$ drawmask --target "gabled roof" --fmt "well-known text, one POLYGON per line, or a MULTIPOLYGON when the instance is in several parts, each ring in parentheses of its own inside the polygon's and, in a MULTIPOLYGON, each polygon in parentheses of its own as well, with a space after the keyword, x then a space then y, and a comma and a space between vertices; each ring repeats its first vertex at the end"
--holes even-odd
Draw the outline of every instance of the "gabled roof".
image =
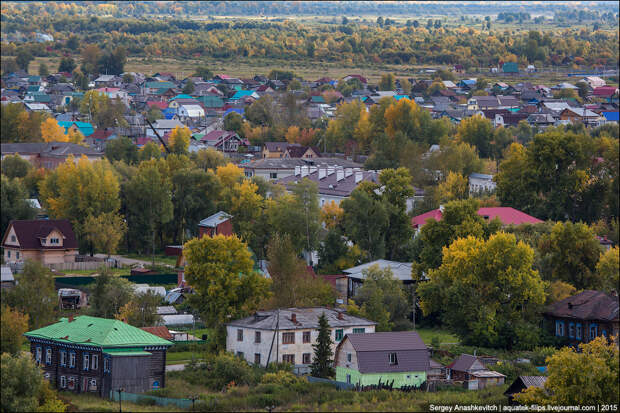
POLYGON ((64 249, 77 249, 78 245, 71 223, 67 220, 12 220, 9 224, 2 241, 2 246, 6 247, 6 238, 11 228, 14 229, 20 249, 43 249, 47 250, 64 249), (56 228, 63 236, 63 246, 41 245, 40 237, 45 237, 56 228))
MULTIPOLYGON (((531 224, 542 223, 543 221, 513 208, 509 207, 481 207, 477 212, 477 214, 490 220, 495 218, 499 218, 503 225, 518 225, 526 223, 531 224)), ((437 221, 441 220, 443 214, 439 208, 420 215, 413 217, 411 221, 414 228, 425 224, 427 219, 433 218, 437 221)))
POLYGON ((457 359, 447 366, 449 369, 456 371, 466 372, 471 369, 475 362, 483 363, 475 356, 466 354, 461 354, 457 359))
POLYGON ((376 264, 381 270, 390 268, 395 278, 399 279, 402 281, 411 281, 412 264, 407 262, 399 262, 382 259, 380 259, 343 270, 343 272, 354 278, 364 279, 365 277, 363 271, 376 264))
POLYGON ((342 343, 348 340, 356 351, 359 373, 406 372, 429 371, 429 352, 427 347, 415 331, 402 331, 400 332, 384 332, 365 334, 347 334, 342 343), (396 353, 397 364, 390 364, 390 353, 396 353))
POLYGON ((307 308, 286 308, 275 310, 263 311, 257 312, 252 316, 230 322, 226 325, 268 330, 275 330, 277 324, 279 330, 310 329, 314 329, 318 328, 318 319, 324 312, 331 328, 355 326, 365 326, 376 325, 376 322, 359 317, 353 316, 345 312, 324 307, 311 307, 307 308), (295 314, 295 323, 292 319, 293 314, 295 314), (340 312, 342 318, 337 318, 340 312))
POLYGON ((232 218, 233 216, 223 211, 220 211, 204 219, 199 222, 198 226, 203 227, 215 228, 218 225, 232 218))
POLYGON ((557 302, 547 307, 545 314, 555 317, 579 319, 580 320, 618 321, 619 313, 619 305, 618 298, 601 291, 589 290, 585 291, 557 302))
POLYGON ((81 133, 86 137, 90 136, 94 132, 94 128, 91 123, 76 121, 59 121, 58 124, 65 129, 65 134, 67 134, 69 129, 74 125, 78 128, 81 133))
POLYGON ((172 341, 173 337, 166 326, 155 326, 151 327, 141 327, 140 329, 161 338, 165 340, 172 341))
POLYGON ((72 319, 70 318, 61 318, 57 323, 25 333, 25 337, 32 338, 50 339, 57 342, 99 346, 104 348, 115 347, 160 346, 170 346, 172 343, 143 330, 129 325, 119 320, 85 316, 78 316, 72 319))

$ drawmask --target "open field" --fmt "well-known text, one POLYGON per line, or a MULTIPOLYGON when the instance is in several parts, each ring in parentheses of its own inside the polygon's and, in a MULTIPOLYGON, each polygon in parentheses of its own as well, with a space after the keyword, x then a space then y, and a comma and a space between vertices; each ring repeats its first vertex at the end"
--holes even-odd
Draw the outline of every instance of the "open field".
POLYGON ((454 344, 460 342, 459 338, 445 330, 436 329, 430 328, 419 328, 415 330, 420 336, 426 345, 430 346, 432 341, 434 337, 438 337, 440 344, 454 344))
MULTIPOLYGON (((66 403, 70 403, 74 408, 67 411, 94 412, 117 412, 119 409, 119 403, 101 398, 92 394, 78 394, 71 392, 60 392, 59 395, 66 403)), ((150 405, 143 405, 131 403, 126 401, 122 401, 122 408, 124 411, 137 412, 163 412, 184 411, 173 405, 164 406, 150 405)))

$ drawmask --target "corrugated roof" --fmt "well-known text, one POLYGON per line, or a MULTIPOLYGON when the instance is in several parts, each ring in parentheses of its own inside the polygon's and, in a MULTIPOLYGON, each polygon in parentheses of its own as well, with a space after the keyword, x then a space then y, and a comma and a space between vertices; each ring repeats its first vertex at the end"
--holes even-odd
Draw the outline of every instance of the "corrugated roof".
POLYGON ((318 319, 324 312, 331 328, 355 326, 366 326, 375 325, 375 322, 360 317, 352 316, 342 311, 342 319, 337 318, 339 311, 323 307, 311 307, 309 308, 290 308, 275 310, 257 312, 255 315, 227 323, 226 325, 269 330, 275 330, 277 323, 280 330, 309 329, 314 329, 318 328, 318 319), (292 322, 292 314, 295 314, 296 322, 292 322))
POLYGON ((25 337, 37 337, 61 342, 88 345, 100 346, 104 348, 113 347, 130 347, 154 345, 162 345, 167 346, 173 344, 168 341, 118 320, 86 316, 77 316, 71 321, 67 318, 61 318, 57 323, 35 330, 25 333, 25 337))
POLYGON ((220 211, 204 219, 199 222, 199 226, 204 227, 214 228, 218 225, 232 218, 233 216, 223 211, 220 211))
POLYGON ((343 270, 343 272, 349 274, 350 277, 362 279, 366 278, 363 272, 374 265, 378 265, 380 269, 384 270, 385 269, 390 268, 395 278, 399 279, 402 281, 411 281, 412 264, 405 262, 399 262, 380 259, 343 270))
POLYGON ((547 307, 545 314, 556 317, 580 319, 581 320, 596 320, 605 321, 618 320, 619 314, 619 306, 618 297, 614 297, 602 291, 586 290, 585 291, 557 302, 547 307))
POLYGON ((544 388, 544 386, 547 380, 547 376, 519 376, 519 378, 527 388, 532 387, 544 388))
POLYGON ((426 346, 416 331, 402 331, 398 332, 379 332, 371 334, 346 334, 356 351, 360 352, 410 350, 428 350, 426 346))

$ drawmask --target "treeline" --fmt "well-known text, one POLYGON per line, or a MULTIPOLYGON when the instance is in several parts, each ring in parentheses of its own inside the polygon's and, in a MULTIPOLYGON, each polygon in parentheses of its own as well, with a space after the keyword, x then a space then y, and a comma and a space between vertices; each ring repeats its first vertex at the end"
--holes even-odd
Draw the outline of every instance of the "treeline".
POLYGON ((78 52, 66 42, 72 37, 77 37, 80 44, 96 44, 103 48, 124 47, 131 56, 159 57, 163 56, 183 58, 192 57, 236 58, 240 56, 247 57, 338 62, 353 64, 462 64, 465 68, 496 65, 500 60, 541 65, 568 65, 574 63, 590 65, 616 64, 618 59, 617 31, 579 29, 539 32, 480 31, 464 26, 449 28, 443 27, 440 20, 431 21, 432 25, 421 23, 397 27, 380 18, 381 24, 353 23, 349 21, 338 26, 325 25, 307 26, 293 22, 208 22, 181 20, 149 20, 130 18, 106 18, 71 16, 54 17, 47 14, 39 16, 27 16, 22 13, 8 14, 2 13, 2 33, 7 34, 21 32, 30 33, 33 26, 44 32, 54 34, 55 42, 45 46, 35 43, 18 44, 9 43, 3 44, 3 56, 15 55, 18 48, 27 48, 35 56, 47 56, 78 52))

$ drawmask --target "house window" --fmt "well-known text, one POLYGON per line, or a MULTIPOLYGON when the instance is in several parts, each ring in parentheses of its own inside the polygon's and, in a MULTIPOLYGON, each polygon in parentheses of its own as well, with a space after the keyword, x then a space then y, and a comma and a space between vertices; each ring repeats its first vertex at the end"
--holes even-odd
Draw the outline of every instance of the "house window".
POLYGON ((310 343, 311 341, 311 332, 307 331, 302 333, 302 339, 303 343, 310 343))
POLYGON ((66 351, 60 351, 60 365, 62 366, 66 366, 66 351))
POLYGON ((258 365, 260 364, 261 360, 261 354, 259 353, 255 353, 254 356, 254 363, 258 365))
POLYGON ((270 179, 277 179, 277 172, 273 172, 271 173, 270 174, 270 179))
POLYGON ((347 353, 347 362, 351 362, 352 360, 352 353, 347 353))
POLYGON ((238 351, 236 354, 238 357, 243 358, 244 358, 244 352, 238 351))
POLYGON ((581 340, 582 338, 582 327, 581 323, 577 323, 576 326, 576 338, 577 340, 581 340))
POLYGON ((66 376, 61 376, 60 379, 60 387, 64 389, 65 388, 67 387, 67 381, 66 376))
POLYGON ((389 353, 389 364, 392 365, 397 365, 398 363, 397 357, 397 353, 389 353))
POLYGON ((11 251, 9 250, 7 250, 7 258, 11 258, 11 251))
POLYGON ((261 343, 261 332, 257 332, 259 331, 255 332, 255 341, 253 342, 257 343, 261 343))
POLYGON ((590 327, 590 340, 592 340, 596 338, 598 334, 598 329, 596 324, 591 324, 590 327))
POLYGON ((73 390, 75 389, 75 384, 76 378, 74 377, 70 377, 69 376, 67 385, 68 389, 73 390))
POLYGON ((19 259, 20 257, 20 253, 18 250, 16 253, 16 259, 19 259))
POLYGON ((91 391, 96 391, 97 389, 97 380, 93 378, 91 379, 90 380, 90 385, 88 390, 91 391))
POLYGON ((283 354, 282 359, 283 362, 286 363, 295 364, 295 355, 293 354, 283 354))
POLYGON ((352 375, 348 374, 346 376, 346 381, 349 385, 351 382, 351 376, 352 375))
POLYGON ((295 333, 293 332, 287 332, 282 334, 282 343, 285 344, 294 344, 295 342, 295 333))
POLYGON ((16 241, 16 236, 15 235, 11 235, 11 241, 14 242, 16 241))
POLYGON ((110 359, 108 358, 104 358, 104 370, 105 372, 109 372, 110 370, 110 359))
POLYGON ((75 352, 71 351, 70 353, 69 351, 69 367, 71 368, 75 368, 76 364, 76 356, 75 352))
POLYGON ((237 341, 242 342, 243 340, 243 331, 242 329, 238 329, 237 332, 237 341))
POLYGON ((335 330, 335 341, 341 341, 343 337, 343 329, 339 329, 335 330))
POLYGON ((57 238, 51 238, 50 240, 50 244, 59 244, 59 239, 57 238))
POLYGON ((43 375, 44 379, 45 379, 49 381, 51 377, 51 374, 50 373, 46 373, 43 375))
POLYGON ((92 355, 92 370, 97 370, 98 368, 98 355, 92 355))
POLYGON ((564 322, 560 321, 556 321, 556 336, 562 337, 563 335, 564 337, 564 322))
POLYGON ((89 369, 89 355, 86 353, 84 353, 83 356, 83 370, 88 371, 89 369))
POLYGON ((573 322, 569 323, 569 336, 570 338, 574 338, 575 336, 575 326, 573 322))
POLYGON ((38 364, 39 363, 41 362, 42 352, 42 348, 40 347, 36 347, 35 354, 35 360, 38 364))
POLYGON ((311 353, 303 353, 302 356, 302 363, 305 364, 311 364, 311 353))
POLYGON ((353 332, 354 334, 358 334, 365 333, 365 328, 353 328, 353 332))

